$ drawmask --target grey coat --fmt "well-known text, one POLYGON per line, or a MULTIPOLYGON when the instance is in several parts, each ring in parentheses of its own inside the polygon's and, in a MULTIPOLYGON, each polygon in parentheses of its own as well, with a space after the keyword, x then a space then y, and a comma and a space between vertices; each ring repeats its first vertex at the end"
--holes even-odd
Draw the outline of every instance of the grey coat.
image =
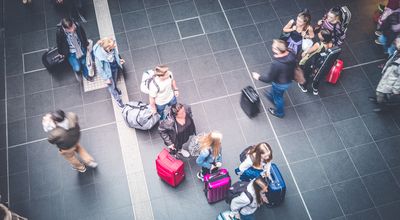
POLYGON ((376 91, 381 93, 390 94, 400 94, 400 54, 396 51, 392 57, 388 60, 382 72, 382 77, 377 87, 376 91))

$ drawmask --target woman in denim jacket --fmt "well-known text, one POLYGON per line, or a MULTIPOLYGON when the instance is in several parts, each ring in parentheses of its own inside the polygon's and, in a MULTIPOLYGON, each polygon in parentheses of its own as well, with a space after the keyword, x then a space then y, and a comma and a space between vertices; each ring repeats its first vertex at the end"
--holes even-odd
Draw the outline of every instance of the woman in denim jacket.
POLYGON ((222 162, 221 147, 222 134, 218 132, 214 131, 207 134, 200 138, 199 142, 200 146, 200 154, 198 158, 197 157, 196 162, 202 169, 197 174, 198 178, 203 181, 203 178, 205 174, 210 173, 214 170, 220 168, 222 165, 221 160, 222 162))

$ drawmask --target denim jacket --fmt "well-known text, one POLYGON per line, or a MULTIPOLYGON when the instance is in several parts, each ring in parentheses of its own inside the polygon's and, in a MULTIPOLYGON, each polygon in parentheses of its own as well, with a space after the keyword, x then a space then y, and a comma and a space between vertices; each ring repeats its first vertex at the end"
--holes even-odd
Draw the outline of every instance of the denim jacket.
MULTIPOLYGON (((97 44, 93 46, 93 53, 95 57, 95 63, 97 72, 101 77, 102 79, 106 80, 112 78, 112 74, 110 64, 107 59, 107 54, 103 48, 98 44, 97 44)), ((119 54, 117 48, 116 48, 112 51, 114 51, 114 56, 115 60, 120 68, 122 69, 122 66, 120 62, 119 54)))
POLYGON ((212 152, 211 147, 207 149, 203 149, 200 153, 200 154, 196 160, 196 163, 200 166, 205 168, 210 169, 212 164, 217 162, 221 162, 222 161, 222 157, 221 152, 219 154, 215 159, 213 155, 212 156, 212 152))

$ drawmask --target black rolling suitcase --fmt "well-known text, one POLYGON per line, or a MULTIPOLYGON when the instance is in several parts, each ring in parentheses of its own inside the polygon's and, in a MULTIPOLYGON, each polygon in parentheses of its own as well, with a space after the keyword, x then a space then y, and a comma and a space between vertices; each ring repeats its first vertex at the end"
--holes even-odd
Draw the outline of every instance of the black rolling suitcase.
POLYGON ((253 87, 249 86, 248 86, 244 88, 243 87, 240 101, 240 105, 243 110, 249 117, 253 117, 257 115, 260 112, 259 107, 260 101, 259 96, 253 87))
POLYGON ((63 63, 65 59, 63 56, 58 53, 58 51, 57 47, 52 47, 54 48, 51 48, 42 55, 42 62, 45 67, 49 70, 51 70, 63 63))

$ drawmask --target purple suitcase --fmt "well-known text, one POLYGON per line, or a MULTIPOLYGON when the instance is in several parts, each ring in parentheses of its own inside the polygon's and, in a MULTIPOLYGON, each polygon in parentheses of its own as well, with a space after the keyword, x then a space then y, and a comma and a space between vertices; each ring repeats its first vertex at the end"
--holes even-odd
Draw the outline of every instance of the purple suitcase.
POLYGON ((205 188, 204 190, 208 203, 212 203, 224 200, 231 185, 231 180, 228 171, 225 169, 219 169, 216 173, 208 174, 207 173, 204 177, 205 188))

